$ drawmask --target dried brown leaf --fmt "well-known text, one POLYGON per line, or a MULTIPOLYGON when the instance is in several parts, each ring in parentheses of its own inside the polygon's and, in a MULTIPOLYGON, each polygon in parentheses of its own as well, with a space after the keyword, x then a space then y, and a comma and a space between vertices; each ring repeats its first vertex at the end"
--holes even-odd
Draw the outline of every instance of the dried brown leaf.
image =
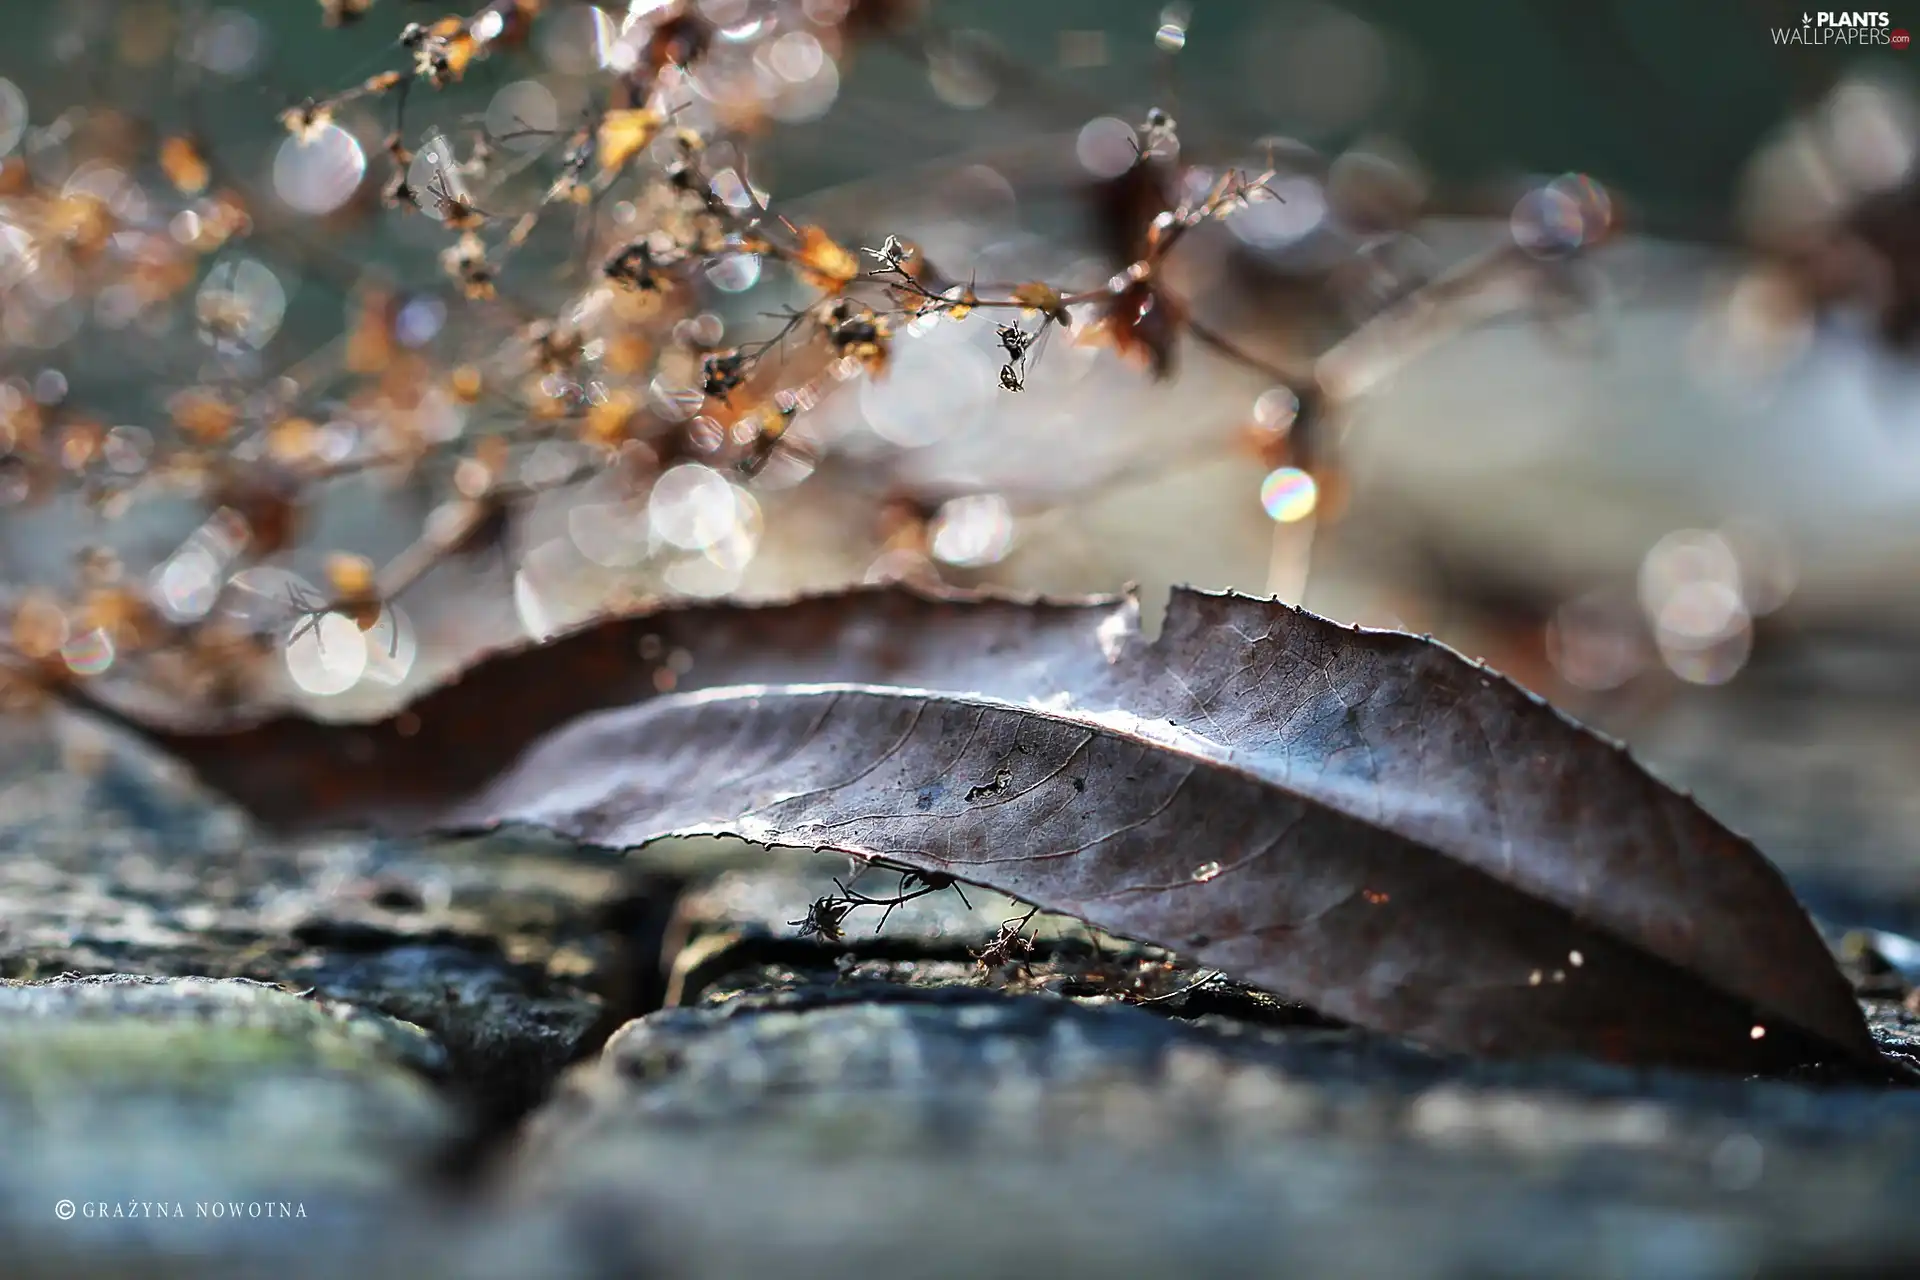
POLYGON ((1500 1056, 1574 1052, 1630 1063, 1763 1072, 1817 1062, 1884 1070, 1843 977, 1777 871, 1751 846, 1598 737, 1490 671, 1420 637, 1346 628, 1272 601, 1177 591, 1159 639, 1143 638, 1132 599, 1055 603, 923 596, 892 586, 769 606, 700 605, 604 622, 544 646, 489 658, 386 723, 336 727, 288 716, 234 731, 146 731, 263 819, 286 826, 357 823, 467 830, 524 822, 616 848, 677 834, 729 833, 770 844, 837 850, 987 886, 1121 934, 1151 941, 1344 1019, 1449 1049, 1500 1056))

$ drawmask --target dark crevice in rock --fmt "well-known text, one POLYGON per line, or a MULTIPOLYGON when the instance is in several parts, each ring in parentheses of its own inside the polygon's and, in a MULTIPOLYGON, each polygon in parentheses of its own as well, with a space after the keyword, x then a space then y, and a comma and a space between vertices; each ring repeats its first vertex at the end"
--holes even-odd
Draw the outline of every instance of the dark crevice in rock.
MULTIPOLYGON (((599 1013, 584 1024, 564 1010, 553 1010, 551 1034, 528 1036, 512 1046, 450 1033, 452 1026, 432 1027, 446 1045, 452 1065, 448 1087, 472 1121, 466 1136, 449 1147, 436 1172, 444 1190, 459 1193, 484 1182, 510 1147, 525 1118, 546 1101, 563 1072, 573 1064, 595 1058, 618 1027, 661 1008, 665 995, 669 928, 683 885, 675 878, 652 874, 634 878, 627 891, 598 905, 586 927, 593 933, 612 939, 613 954, 598 967, 593 985, 599 1013)), ((548 1012, 536 1006, 523 1012, 520 1026, 539 1028, 548 1012)))
POLYGON ((1273 1027, 1338 1027, 1344 1025, 1317 1012, 1243 985, 1219 980, 1195 986, 1202 973, 1170 968, 1142 952, 1106 953, 1075 939, 1039 939, 1024 964, 980 969, 975 950, 959 943, 907 936, 861 938, 826 946, 808 939, 742 933, 705 935, 681 955, 692 960, 676 968, 676 1005, 691 1005, 723 986, 737 986, 749 975, 748 985, 777 985, 784 970, 797 982, 878 977, 897 988, 919 974, 922 989, 930 983, 983 983, 982 991, 1011 979, 1015 988, 1075 999, 1115 998, 1160 1015, 1185 1021, 1209 1014, 1232 1017, 1247 1025, 1273 1027), (1145 978, 1154 984, 1142 990, 1145 978))

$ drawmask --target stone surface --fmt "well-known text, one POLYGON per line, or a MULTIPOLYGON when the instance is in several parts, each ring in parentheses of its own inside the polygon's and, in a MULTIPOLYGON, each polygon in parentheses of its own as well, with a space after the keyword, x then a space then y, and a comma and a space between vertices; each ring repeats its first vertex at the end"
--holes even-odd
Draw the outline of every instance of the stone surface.
MULTIPOLYGON (((803 936, 793 923, 835 882, 884 898, 898 877, 878 870, 850 882, 844 859, 686 844, 615 861, 512 835, 471 842, 265 841, 151 756, 81 731, 0 740, 0 1150, 0 1247, 11 1275, 679 1275, 1286 1274, 1345 1276, 1863 1276, 1920 1260, 1920 1094, 1624 1073, 1577 1062, 1498 1066, 1440 1058, 1348 1029, 1068 921, 1033 921, 1033 951, 1002 964, 976 958, 1020 911, 992 893, 935 893, 893 911, 862 907, 837 941, 803 936), (200 1204, 265 1205, 265 1217, 200 1216, 200 1204), (56 1218, 60 1198, 108 1209, 56 1218)), ((1906 980, 1854 940, 1849 963, 1873 986, 1875 1031, 1893 1051, 1920 1055, 1920 1023, 1899 1011, 1906 980)))
POLYGON ((1355 1276, 1748 1276, 1920 1256, 1920 1229, 1901 1208, 1920 1187, 1920 1095, 1816 1094, 1792 1087, 1629 1075, 1583 1065, 1497 1069, 1443 1061, 1344 1030, 1250 1027, 1213 1015, 1188 1023, 1118 1003, 792 976, 772 986, 712 993, 707 1007, 663 1011, 631 1024, 533 1120, 505 1192, 513 1205, 554 1207, 622 1264, 667 1263, 668 1273, 886 1274, 1301 1274, 1355 1276))
POLYGON ((16 768, 0 789, 0 893, 0 977, 27 979, 65 973, 243 977, 285 984, 413 1022, 433 1033, 462 1092, 492 1114, 514 1113, 532 1104, 555 1073, 632 1012, 658 1003, 658 937, 673 903, 673 884, 611 856, 581 854, 537 840, 383 841, 348 837, 295 844, 261 839, 234 813, 209 805, 187 778, 150 754, 68 726, 60 742, 13 743, 16 768))
POLYGON ((115 976, 0 985, 0 1130, 8 1157, 0 1165, 0 1227, 14 1243, 13 1260, 107 1266, 161 1258, 210 1261, 261 1252, 278 1260, 319 1248, 336 1251, 331 1236, 378 1230, 395 1202, 421 1202, 422 1173, 457 1134, 454 1115, 428 1081, 445 1070, 445 1054, 420 1027, 249 980, 115 976))

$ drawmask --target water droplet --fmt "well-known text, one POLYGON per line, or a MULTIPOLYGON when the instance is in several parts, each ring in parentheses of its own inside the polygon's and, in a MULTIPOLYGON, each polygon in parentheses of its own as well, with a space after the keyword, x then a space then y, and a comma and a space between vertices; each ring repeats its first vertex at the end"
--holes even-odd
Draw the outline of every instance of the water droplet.
POLYGON ((1317 485, 1311 476, 1303 470, 1292 467, 1282 467, 1270 473, 1262 483, 1260 493, 1262 506, 1270 517, 1280 523, 1297 522, 1311 515, 1317 506, 1317 485))
POLYGON ((1204 883, 1209 882, 1218 877, 1222 871, 1222 867, 1219 862, 1210 860, 1195 867, 1191 874, 1191 879, 1197 883, 1204 883))

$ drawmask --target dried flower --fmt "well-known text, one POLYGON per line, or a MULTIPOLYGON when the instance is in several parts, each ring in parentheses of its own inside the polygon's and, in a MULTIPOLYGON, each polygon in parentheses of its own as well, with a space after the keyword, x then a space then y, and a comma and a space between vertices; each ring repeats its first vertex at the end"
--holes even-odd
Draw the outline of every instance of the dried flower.
POLYGON ((817 226, 807 226, 800 231, 801 245, 793 260, 796 272, 805 283, 825 293, 840 294, 860 274, 858 260, 854 254, 836 242, 817 226))

